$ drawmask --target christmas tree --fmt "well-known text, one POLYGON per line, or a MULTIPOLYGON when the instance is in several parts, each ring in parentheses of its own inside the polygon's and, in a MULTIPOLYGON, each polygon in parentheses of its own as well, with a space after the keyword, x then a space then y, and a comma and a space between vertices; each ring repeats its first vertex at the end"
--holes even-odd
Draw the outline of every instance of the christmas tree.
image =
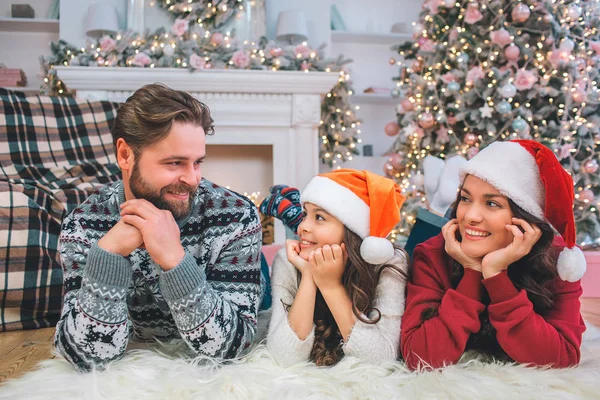
POLYGON ((396 47, 402 59, 394 93, 400 99, 396 109, 398 121, 386 125, 386 134, 398 136, 391 150, 391 157, 384 167, 388 175, 396 178, 409 198, 404 210, 404 224, 398 231, 407 233, 417 208, 428 205, 423 188, 422 161, 428 154, 445 159, 458 154, 470 159, 482 148, 494 141, 520 138, 537 140, 553 150, 563 166, 574 177, 576 202, 574 209, 578 233, 578 244, 585 246, 600 245, 599 201, 600 181, 598 166, 600 135, 599 93, 600 15, 599 1, 533 0, 514 1, 498 0, 471 1, 429 0, 423 6, 419 21, 413 24, 413 40, 396 47))

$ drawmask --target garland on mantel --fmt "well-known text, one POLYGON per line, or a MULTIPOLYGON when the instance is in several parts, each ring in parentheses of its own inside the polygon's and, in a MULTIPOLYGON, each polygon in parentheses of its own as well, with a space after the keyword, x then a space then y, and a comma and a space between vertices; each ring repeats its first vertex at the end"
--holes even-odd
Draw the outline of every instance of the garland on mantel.
MULTIPOLYGON (((263 37, 257 42, 238 42, 231 32, 211 31, 201 26, 221 26, 215 22, 225 22, 225 14, 216 17, 203 11, 202 6, 206 1, 186 1, 163 0, 162 4, 172 3, 176 8, 168 10, 175 15, 188 18, 177 18, 169 31, 162 27, 153 33, 138 34, 130 31, 111 35, 106 35, 95 41, 89 41, 85 47, 78 48, 62 40, 50 44, 51 55, 40 59, 46 74, 41 90, 42 94, 59 95, 68 95, 69 91, 57 76, 53 67, 57 65, 72 66, 159 68, 188 68, 191 72, 213 69, 246 69, 302 71, 340 72, 339 82, 324 97, 321 108, 321 118, 319 131, 320 141, 320 156, 322 163, 339 168, 342 163, 357 154, 356 146, 359 142, 360 123, 350 102, 352 91, 349 73, 344 66, 352 61, 341 56, 336 59, 324 57, 324 45, 318 48, 310 48, 306 42, 293 46, 281 46, 263 37), (190 14, 199 25, 190 26, 190 14), (185 7, 194 7, 192 11, 184 10, 185 7), (177 10, 188 15, 177 14, 177 10), (209 22, 202 24, 202 18, 209 22)), ((210 5, 218 10, 232 9, 230 3, 241 3, 237 0, 218 1, 210 5)), ((227 14, 227 18, 235 16, 235 6, 231 14, 227 14)))
POLYGON ((244 9, 244 0, 159 0, 157 5, 161 8, 166 10, 176 19, 187 20, 207 30, 219 29, 225 25, 242 10, 244 9))

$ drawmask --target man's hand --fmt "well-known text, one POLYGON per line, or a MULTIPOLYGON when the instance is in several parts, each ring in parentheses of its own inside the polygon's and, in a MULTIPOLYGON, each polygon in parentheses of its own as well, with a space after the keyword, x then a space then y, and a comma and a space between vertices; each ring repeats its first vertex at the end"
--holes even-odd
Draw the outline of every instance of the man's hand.
POLYGON ((98 241, 98 246, 104 250, 115 254, 119 254, 125 257, 129 256, 134 250, 143 244, 143 238, 141 232, 135 227, 126 223, 122 219, 107 232, 107 234, 98 241))
POLYGON ((166 210, 160 210, 146 200, 142 199, 134 199, 127 201, 121 205, 121 212, 122 220, 138 229, 141 233, 145 247, 152 258, 162 269, 166 271, 171 269, 178 265, 184 258, 185 252, 180 240, 180 230, 171 212, 166 210))

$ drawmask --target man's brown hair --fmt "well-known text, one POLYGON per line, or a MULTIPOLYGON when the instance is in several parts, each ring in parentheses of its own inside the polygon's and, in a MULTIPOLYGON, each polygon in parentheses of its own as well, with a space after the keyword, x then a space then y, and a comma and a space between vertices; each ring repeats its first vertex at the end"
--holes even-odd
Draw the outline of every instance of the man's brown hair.
POLYGON ((123 138, 132 149, 137 159, 142 149, 163 139, 168 135, 174 122, 195 124, 202 127, 206 135, 214 135, 214 122, 211 116, 208 106, 194 98, 186 92, 172 89, 162 84, 155 83, 141 87, 118 108, 117 115, 112 131, 113 141, 115 145, 119 138, 123 138))

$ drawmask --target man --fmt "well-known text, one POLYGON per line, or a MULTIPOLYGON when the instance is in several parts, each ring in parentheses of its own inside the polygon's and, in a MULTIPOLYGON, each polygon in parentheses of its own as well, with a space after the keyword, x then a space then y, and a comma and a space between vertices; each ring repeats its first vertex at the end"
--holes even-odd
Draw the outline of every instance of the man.
POLYGON ((64 273, 64 304, 61 318, 56 327, 55 342, 56 349, 79 370, 103 369, 108 363, 123 356, 129 337, 139 340, 182 338, 196 354, 219 358, 231 358, 241 355, 252 343, 257 330, 257 314, 262 295, 260 271, 261 228, 256 209, 249 200, 203 179, 201 165, 206 155, 205 136, 214 132, 209 108, 186 93, 153 83, 138 90, 119 108, 112 133, 122 180, 107 186, 91 196, 64 219, 60 239, 60 251, 64 273))

